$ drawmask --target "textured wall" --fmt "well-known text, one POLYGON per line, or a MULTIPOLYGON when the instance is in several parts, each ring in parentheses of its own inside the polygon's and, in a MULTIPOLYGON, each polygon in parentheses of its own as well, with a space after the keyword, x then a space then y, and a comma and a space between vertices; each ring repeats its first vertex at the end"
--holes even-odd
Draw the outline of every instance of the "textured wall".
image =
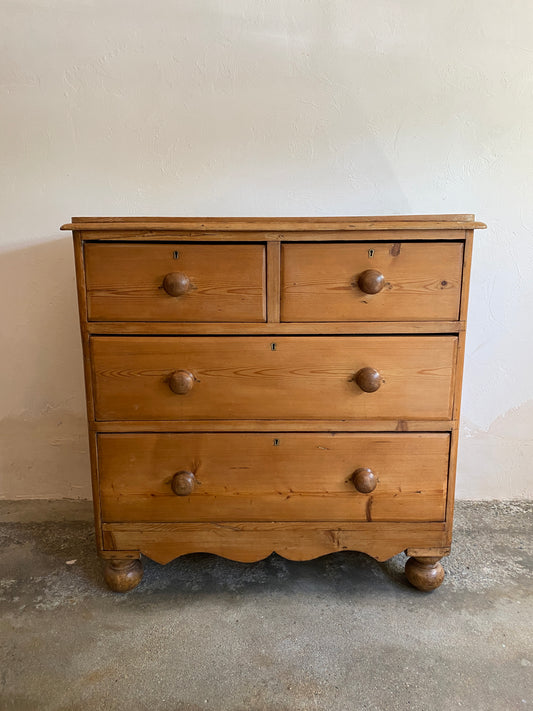
POLYGON ((448 2, 363 0, 341 2, 318 0, 155 0, 0 0, 3 41, 0 60, 0 198, 1 204, 0 261, 1 307, 0 497, 89 496, 81 359, 70 239, 57 228, 72 215, 308 215, 473 212, 490 227, 476 236, 457 495, 472 498, 532 497, 533 413, 532 325, 533 281, 532 199, 533 116, 533 3, 529 0, 448 2))

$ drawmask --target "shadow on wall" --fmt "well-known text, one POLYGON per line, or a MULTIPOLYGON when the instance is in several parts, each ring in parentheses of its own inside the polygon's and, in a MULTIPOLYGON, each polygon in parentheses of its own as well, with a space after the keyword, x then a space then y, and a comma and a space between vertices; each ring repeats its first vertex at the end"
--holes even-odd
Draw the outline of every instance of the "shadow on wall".
POLYGON ((0 410, 0 498, 90 498, 90 476, 83 382, 83 372, 78 319, 72 242, 68 236, 2 254, 0 258, 0 279, 6 295, 0 306, 0 317, 3 325, 1 344, 3 359, 0 410))

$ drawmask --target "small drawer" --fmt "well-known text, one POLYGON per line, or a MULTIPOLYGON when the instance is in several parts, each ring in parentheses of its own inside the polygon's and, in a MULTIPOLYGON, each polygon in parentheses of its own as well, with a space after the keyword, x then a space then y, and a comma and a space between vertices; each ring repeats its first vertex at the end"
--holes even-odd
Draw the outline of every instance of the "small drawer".
POLYGON ((263 322, 266 317, 265 281, 265 249, 263 244, 244 245, 192 244, 183 243, 165 244, 131 244, 87 243, 84 248, 86 272, 88 319, 93 321, 263 322))
POLYGON ((462 272, 463 246, 460 242, 436 242, 430 243, 399 242, 395 243, 301 244, 284 244, 282 251, 281 320, 287 322, 370 321, 457 320, 459 312, 462 272))
POLYGON ((449 434, 351 434, 304 433, 257 434, 196 433, 192 434, 103 434, 98 436, 98 462, 103 522, 299 521, 444 521, 448 466, 449 434))
POLYGON ((356 419, 450 419, 451 413, 457 338, 453 336, 224 337, 129 337, 101 336, 90 339, 93 362, 96 420, 137 420, 356 419))

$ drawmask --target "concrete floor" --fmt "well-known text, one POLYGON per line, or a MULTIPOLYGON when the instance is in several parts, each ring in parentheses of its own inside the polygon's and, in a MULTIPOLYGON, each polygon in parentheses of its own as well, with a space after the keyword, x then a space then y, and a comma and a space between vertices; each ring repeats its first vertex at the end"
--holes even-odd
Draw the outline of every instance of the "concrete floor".
POLYGON ((86 502, 0 502, 0 710, 58 710, 279 711, 433 710, 508 711, 533 707, 533 601, 531 581, 533 512, 532 504, 459 503, 456 514, 455 541, 451 557, 444 561, 448 576, 440 589, 428 595, 409 587, 403 576, 403 554, 382 565, 358 553, 342 553, 303 563, 289 562, 275 555, 257 564, 241 564, 202 554, 187 556, 162 567, 145 559, 145 578, 137 589, 123 596, 106 591, 94 549, 90 509, 86 502))

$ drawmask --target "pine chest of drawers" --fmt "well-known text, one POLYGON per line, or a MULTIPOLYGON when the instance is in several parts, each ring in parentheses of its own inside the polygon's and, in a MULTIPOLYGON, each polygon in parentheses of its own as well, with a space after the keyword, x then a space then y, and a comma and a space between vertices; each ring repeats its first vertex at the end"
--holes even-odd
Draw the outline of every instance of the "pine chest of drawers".
POLYGON ((105 577, 112 590, 131 590, 142 579, 141 553, 162 564, 189 552, 208 552, 239 561, 256 561, 274 552, 297 561, 341 550, 357 550, 382 561, 406 549, 406 576, 413 585, 427 591, 439 586, 445 574, 439 560, 450 552, 457 438, 471 252, 474 228, 485 227, 470 215, 351 218, 75 218, 61 229, 73 230, 85 368, 96 534, 99 555, 105 559, 105 577))

